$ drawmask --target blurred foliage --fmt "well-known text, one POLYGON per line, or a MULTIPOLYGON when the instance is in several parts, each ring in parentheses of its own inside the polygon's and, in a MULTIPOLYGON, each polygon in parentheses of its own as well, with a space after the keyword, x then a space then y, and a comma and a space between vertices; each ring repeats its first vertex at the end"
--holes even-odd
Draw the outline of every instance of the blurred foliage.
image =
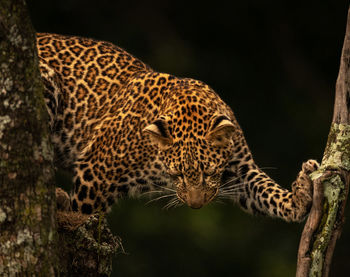
MULTIPOLYGON (((300 169, 302 161, 312 158, 321 159, 332 115, 334 91, 345 27, 348 2, 344 0, 300 1, 233 1, 201 2, 153 0, 145 1, 71 0, 51 1, 37 0, 28 2, 35 28, 39 31, 79 35, 113 42, 141 59, 157 70, 202 80, 212 86, 233 109, 244 131, 257 163, 263 167, 275 167, 277 170, 267 170, 270 175, 287 188, 300 169)), ((116 276, 225 276, 294 276, 298 243, 303 224, 288 224, 281 221, 247 215, 231 205, 212 204, 198 211, 184 207, 169 211, 161 210, 162 204, 145 205, 145 201, 124 199, 118 203, 109 217, 114 231, 122 237, 127 255, 120 254, 115 261, 114 270, 116 276)), ((345 276, 350 269, 348 247, 350 240, 350 229, 347 223, 336 248, 331 276, 345 276)))

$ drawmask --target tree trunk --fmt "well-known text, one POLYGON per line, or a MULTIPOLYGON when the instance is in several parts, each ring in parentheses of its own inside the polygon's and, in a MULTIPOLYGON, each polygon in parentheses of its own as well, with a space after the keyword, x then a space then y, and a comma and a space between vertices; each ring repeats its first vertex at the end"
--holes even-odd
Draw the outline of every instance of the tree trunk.
MULTIPOLYGON (((119 238, 112 235, 105 220, 96 216, 87 217, 77 213, 59 211, 56 217, 56 202, 52 163, 53 157, 48 126, 48 117, 43 96, 43 88, 38 67, 35 33, 32 27, 24 0, 0 0, 0 276, 109 276, 112 269, 112 258, 121 246, 119 238), (56 218, 58 223, 58 234, 56 224, 56 218)), ((59 201, 69 202, 69 196, 65 193, 58 193, 59 201)))
POLYGON ((54 188, 52 164, 53 154, 49 138, 47 113, 43 97, 43 88, 38 68, 38 62, 36 51, 35 33, 32 27, 24 0, 0 0, 0 7, 0 276, 53 276, 57 262, 55 245, 56 237, 54 188))
POLYGON ((342 227, 344 220, 344 212, 349 188, 350 174, 350 105, 350 7, 348 13, 347 25, 336 88, 336 92, 333 119, 326 147, 320 169, 316 172, 312 173, 311 177, 314 182, 314 199, 310 214, 304 228, 300 243, 298 255, 297 277, 315 276, 320 277, 328 277, 330 265, 336 242, 341 233, 342 227))

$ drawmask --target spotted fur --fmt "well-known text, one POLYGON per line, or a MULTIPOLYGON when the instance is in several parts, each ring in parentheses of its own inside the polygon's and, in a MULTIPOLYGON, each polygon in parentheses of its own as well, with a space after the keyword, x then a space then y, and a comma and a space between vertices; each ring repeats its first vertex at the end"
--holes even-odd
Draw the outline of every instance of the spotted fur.
POLYGON ((177 197, 169 205, 184 203, 193 208, 199 208, 217 198, 229 198, 249 212, 279 217, 289 221, 297 221, 303 219, 307 213, 312 199, 311 182, 307 175, 318 167, 317 162, 311 160, 304 164, 291 191, 281 187, 266 175, 254 162, 239 125, 236 120, 232 111, 210 87, 201 81, 185 78, 179 78, 169 74, 156 72, 142 62, 120 48, 110 43, 77 37, 64 36, 52 34, 37 34, 37 41, 41 72, 46 90, 45 97, 50 119, 57 164, 64 167, 74 168, 74 192, 71 205, 73 210, 88 214, 100 211, 107 211, 117 198, 124 195, 134 196, 146 191, 161 190, 177 197))

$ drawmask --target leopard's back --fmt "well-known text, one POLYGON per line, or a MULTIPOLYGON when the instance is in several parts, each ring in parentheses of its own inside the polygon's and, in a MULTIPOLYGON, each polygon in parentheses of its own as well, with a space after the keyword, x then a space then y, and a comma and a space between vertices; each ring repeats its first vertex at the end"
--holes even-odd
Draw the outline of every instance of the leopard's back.
POLYGON ((52 137, 56 150, 57 161, 63 166, 70 166, 88 144, 92 137, 95 129, 108 114, 112 112, 117 116, 117 110, 127 98, 122 89, 130 79, 143 72, 152 72, 149 67, 122 49, 110 43, 77 37, 43 33, 38 33, 37 38, 37 45, 40 68, 45 87, 45 98, 48 108, 52 132, 52 137))

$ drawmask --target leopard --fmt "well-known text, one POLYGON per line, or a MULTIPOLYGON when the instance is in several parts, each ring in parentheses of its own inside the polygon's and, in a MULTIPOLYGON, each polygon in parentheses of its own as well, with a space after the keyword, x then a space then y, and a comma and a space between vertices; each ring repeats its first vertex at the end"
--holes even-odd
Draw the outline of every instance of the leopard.
POLYGON ((290 190, 281 186, 271 178, 255 163, 241 128, 232 110, 210 86, 201 81, 156 71, 123 49, 111 43, 87 38, 46 33, 37 33, 37 46, 40 72, 44 87, 44 97, 49 116, 49 126, 55 151, 55 163, 59 167, 71 169, 74 188, 70 199, 70 210, 84 214, 108 213, 116 200, 122 197, 137 197, 149 192, 157 192, 167 199, 167 207, 186 205, 194 209, 198 209, 212 202, 224 199, 236 204, 248 213, 280 218, 286 221, 302 221, 307 215, 311 205, 313 185, 309 175, 320 167, 316 160, 305 161, 290 190))

